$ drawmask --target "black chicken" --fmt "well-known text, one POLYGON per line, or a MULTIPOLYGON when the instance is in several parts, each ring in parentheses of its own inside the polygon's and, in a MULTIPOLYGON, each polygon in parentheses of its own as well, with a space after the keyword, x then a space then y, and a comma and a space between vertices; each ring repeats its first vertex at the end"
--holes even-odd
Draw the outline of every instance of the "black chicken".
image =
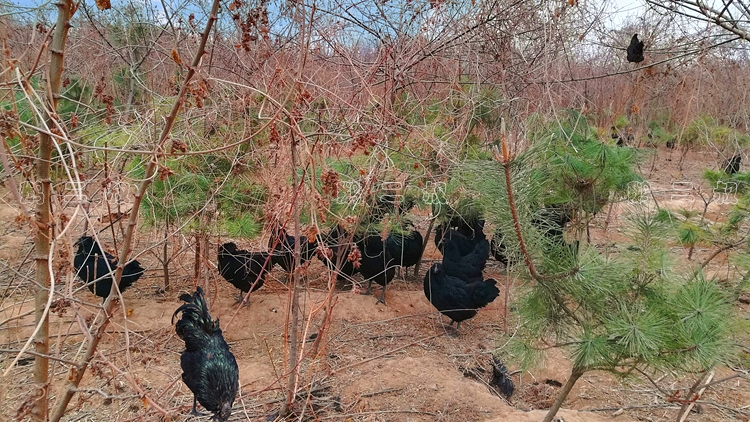
POLYGON ((375 282, 383 287, 382 293, 378 301, 385 304, 385 293, 387 284, 392 281, 395 276, 395 263, 394 259, 386 247, 380 235, 370 235, 357 242, 361 255, 359 270, 362 274, 364 280, 368 282, 368 286, 365 294, 370 294, 372 282, 375 282))
POLYGON ((638 35, 634 34, 629 45, 627 49, 627 62, 641 63, 644 59, 643 50, 644 52, 644 43, 638 39, 638 35))
POLYGON ((457 278, 467 283, 483 281, 483 271, 489 256, 490 245, 486 239, 479 239, 475 241, 464 237, 457 233, 452 237, 443 239, 444 248, 443 253, 442 268, 446 275, 457 278), (471 251, 465 254, 471 246, 471 251))
MULTIPOLYGON (((105 301, 111 290, 113 278, 117 265, 117 258, 104 251, 99 243, 92 236, 82 236, 73 244, 78 247, 74 259, 74 267, 79 278, 84 281, 91 292, 105 301)), ((119 286, 119 291, 122 293, 141 277, 145 271, 137 260, 133 260, 125 264, 119 286)))
POLYGON ((742 156, 739 154, 735 154, 730 158, 724 161, 723 166, 723 171, 728 175, 732 175, 740 171, 741 160, 742 156))
POLYGON ((494 356, 492 364, 493 368, 493 375, 490 384, 498 388, 501 393, 508 399, 510 398, 514 391, 515 387, 506 368, 502 362, 494 356))
POLYGON ((176 315, 182 311, 181 317, 176 324, 176 333, 185 343, 185 350, 181 355, 182 380, 194 394, 192 415, 200 415, 196 408, 196 402, 200 402, 203 407, 212 412, 219 421, 225 421, 230 417, 234 400, 239 387, 239 370, 235 359, 223 337, 218 318, 213 322, 209 313, 202 288, 198 286, 196 292, 191 295, 183 294, 179 298, 186 302, 175 311, 172 317, 172 324, 176 315))
POLYGON ((495 285, 497 280, 491 279, 468 283, 458 278, 447 275, 443 269, 443 264, 435 263, 425 275, 423 287, 426 298, 430 301, 437 310, 451 319, 451 325, 456 321, 458 330, 462 321, 472 318, 477 314, 477 310, 487 305, 496 299, 499 294, 499 290, 495 285))
POLYGON ((423 248, 423 238, 420 232, 416 230, 412 230, 409 234, 395 233, 391 233, 386 240, 386 248, 394 260, 394 264, 406 269, 417 264, 421 259, 423 248))
MULTIPOLYGON (((272 233, 269 242, 269 248, 272 252, 272 264, 277 264, 286 271, 290 272, 294 269, 295 263, 294 251, 297 240, 294 236, 289 235, 284 227, 278 226, 272 230, 272 233)), ((300 241, 300 264, 303 264, 313 257, 316 247, 316 240, 309 241, 307 236, 303 235, 299 237, 300 241)))
MULTIPOLYGON (((459 217, 455 217, 448 221, 442 223, 436 227, 434 241, 436 248, 442 252, 443 248, 442 241, 446 237, 450 238, 457 233, 468 239, 476 240, 483 239, 486 237, 483 231, 485 221, 480 219, 469 222, 459 217)), ((464 252, 467 253, 473 249, 473 246, 464 252)))
POLYGON ((242 292, 238 301, 242 301, 242 296, 250 291, 254 291, 263 286, 265 277, 272 265, 269 254, 264 252, 250 252, 238 249, 235 243, 229 242, 219 246, 218 251, 218 268, 222 277, 237 288, 242 292))
POLYGON ((330 251, 330 255, 326 255, 323 250, 318 250, 318 257, 331 271, 337 271, 337 280, 342 281, 348 280, 359 271, 358 267, 352 262, 348 258, 353 246, 352 240, 357 241, 356 237, 352 237, 345 229, 338 225, 325 235, 321 235, 321 242, 330 251))

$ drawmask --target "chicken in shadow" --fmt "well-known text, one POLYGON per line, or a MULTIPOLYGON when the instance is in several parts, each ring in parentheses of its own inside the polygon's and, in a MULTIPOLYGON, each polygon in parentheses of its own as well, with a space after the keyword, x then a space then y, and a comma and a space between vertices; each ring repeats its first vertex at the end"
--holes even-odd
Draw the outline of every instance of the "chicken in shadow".
MULTIPOLYGON (((442 223, 435 228, 435 235, 433 240, 437 249, 442 253, 443 249, 443 239, 452 237, 456 235, 460 235, 465 238, 478 241, 487 237, 483 232, 485 221, 481 219, 471 221, 467 221, 459 217, 455 217, 448 221, 442 223)), ((468 254, 474 247, 468 245, 469 251, 461 251, 468 254)))
POLYGON ((730 175, 737 174, 740 170, 741 162, 741 158, 742 158, 741 154, 735 154, 730 158, 724 161, 722 165, 723 170, 725 174, 730 175))
POLYGON ((406 234, 402 233, 390 233, 386 241, 386 249, 390 254, 394 260, 394 264, 404 269, 404 273, 410 267, 414 266, 421 260, 423 249, 423 237, 420 232, 415 229, 406 234))
MULTIPOLYGON (((286 230, 281 225, 277 225, 272 231, 271 236, 268 243, 269 249, 272 253, 272 265, 278 265, 288 273, 294 270, 295 264, 295 246, 298 240, 293 236, 289 235, 286 230)), ((300 264, 302 265, 312 258, 317 246, 316 239, 309 239, 304 235, 300 235, 299 240, 300 264)))
POLYGON ((489 256, 490 245, 486 239, 480 239, 474 240, 466 238, 457 233, 451 237, 442 239, 444 247, 442 263, 445 274, 452 277, 455 277, 467 283, 475 282, 483 280, 483 271, 489 256))
POLYGON ((241 302, 244 295, 249 292, 257 290, 263 286, 266 275, 272 266, 270 255, 264 252, 250 252, 238 249, 235 243, 230 242, 219 245, 218 252, 218 268, 222 277, 242 292, 236 302, 241 302))
POLYGON ((377 302, 385 304, 386 285, 391 282, 395 276, 395 270, 396 264, 394 259, 386 247, 380 235, 368 235, 356 243, 361 253, 359 269, 364 279, 368 284, 365 294, 371 294, 371 287, 373 281, 383 287, 381 295, 377 302))
POLYGON ((338 224, 329 233, 319 235, 320 238, 318 244, 324 246, 324 248, 318 248, 316 255, 331 271, 335 271, 337 275, 337 281, 342 283, 350 281, 353 275, 359 272, 359 268, 353 261, 349 259, 351 253, 354 248, 354 242, 358 238, 350 234, 338 224))
POLYGON ((201 415, 196 408, 198 402, 206 409, 214 413, 214 418, 224 422, 231 416, 232 408, 239 386, 239 370, 236 360, 223 337, 218 317, 214 322, 211 318, 202 288, 198 286, 196 292, 179 296, 185 302, 173 314, 172 323, 179 312, 183 313, 176 324, 176 333, 185 343, 185 350, 181 353, 180 362, 182 370, 182 380, 194 394, 192 415, 201 415))
POLYGON ((428 301, 440 312, 451 319, 451 327, 455 321, 459 331, 461 322, 472 318, 477 315, 478 309, 486 306, 497 298, 500 290, 496 287, 496 280, 490 279, 470 282, 466 282, 457 277, 447 275, 444 270, 444 265, 436 262, 425 275, 423 286, 424 293, 428 301))
MULTIPOLYGON (((77 275, 86 285, 91 292, 105 300, 110 293, 112 287, 113 279, 117 266, 117 258, 104 251, 99 243, 92 236, 81 236, 74 244, 77 248, 73 264, 77 275)), ((145 271, 137 260, 132 260, 125 264, 120 281, 118 285, 121 294, 142 276, 145 271)))

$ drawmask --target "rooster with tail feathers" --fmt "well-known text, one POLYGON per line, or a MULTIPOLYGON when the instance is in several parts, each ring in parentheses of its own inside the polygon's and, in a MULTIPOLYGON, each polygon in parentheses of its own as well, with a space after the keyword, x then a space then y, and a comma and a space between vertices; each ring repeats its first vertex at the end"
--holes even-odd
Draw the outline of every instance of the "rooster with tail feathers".
POLYGON ((182 380, 194 394, 194 400, 192 412, 195 416, 200 414, 196 409, 196 402, 200 402, 203 407, 214 413, 214 418, 224 422, 230 417, 233 403, 239 387, 238 374, 239 370, 235 359, 223 337, 218 318, 214 321, 210 316, 202 288, 198 287, 192 295, 184 294, 179 297, 185 302, 173 313, 172 322, 177 314, 183 312, 176 324, 176 332, 180 338, 184 340, 186 349, 181 355, 182 380))

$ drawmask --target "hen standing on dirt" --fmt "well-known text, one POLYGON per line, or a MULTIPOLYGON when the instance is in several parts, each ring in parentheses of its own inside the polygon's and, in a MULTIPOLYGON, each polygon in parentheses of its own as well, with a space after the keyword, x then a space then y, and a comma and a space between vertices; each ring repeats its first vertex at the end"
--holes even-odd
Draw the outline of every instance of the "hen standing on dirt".
POLYGON ((394 259, 394 265, 397 265, 404 269, 415 265, 421 260, 423 245, 423 238, 420 232, 416 230, 413 230, 407 234, 397 233, 391 233, 386 240, 385 247, 394 259))
POLYGON ((218 268, 222 277, 237 288, 241 290, 240 296, 237 302, 242 301, 242 296, 250 291, 254 291, 263 286, 265 277, 268 272, 273 265, 268 253, 262 252, 250 252, 238 249, 235 243, 229 242, 219 246, 218 251, 218 268))
POLYGON ((182 316, 176 325, 176 332, 180 338, 184 340, 186 349, 181 355, 182 380, 194 394, 192 414, 197 416, 196 402, 200 402, 203 407, 214 413, 214 417, 221 421, 225 421, 230 417, 233 403, 239 387, 238 376, 239 370, 235 359, 223 337, 218 318, 213 322, 208 311, 202 288, 198 286, 196 292, 191 295, 183 294, 179 298, 186 302, 173 313, 172 322, 177 314, 182 312, 182 316))
MULTIPOLYGON (((297 239, 287 233, 286 229, 279 225, 273 229, 268 245, 272 253, 272 262, 279 265, 287 272, 291 272, 295 266, 295 246, 297 239)), ((300 245, 300 264, 306 263, 314 254, 317 246, 315 237, 310 241, 307 236, 299 235, 300 245)))
MULTIPOLYGON (((73 244, 78 247, 74 259, 74 267, 79 278, 86 283, 91 292, 105 300, 111 291, 114 273, 117 266, 117 258, 104 251, 99 243, 92 236, 82 236, 73 244)), ((132 260, 124 266, 118 290, 122 293, 143 275, 144 270, 137 260, 132 260)))
POLYGON ((436 262, 425 275, 423 287, 425 296, 437 310, 451 319, 451 325, 457 321, 457 329, 460 329, 460 322, 475 317, 479 309, 487 305, 496 299, 499 294, 499 290, 496 286, 496 280, 491 279, 468 282, 446 274, 444 270, 444 265, 436 262))
POLYGON ((381 295, 377 302, 385 304, 385 294, 387 284, 391 282, 395 276, 395 263, 393 258, 386 248, 385 244, 379 234, 374 235, 370 235, 356 243, 361 253, 361 257, 359 271, 362 273, 364 280, 368 282, 367 289, 365 294, 370 294, 373 281, 382 286, 383 288, 381 295))

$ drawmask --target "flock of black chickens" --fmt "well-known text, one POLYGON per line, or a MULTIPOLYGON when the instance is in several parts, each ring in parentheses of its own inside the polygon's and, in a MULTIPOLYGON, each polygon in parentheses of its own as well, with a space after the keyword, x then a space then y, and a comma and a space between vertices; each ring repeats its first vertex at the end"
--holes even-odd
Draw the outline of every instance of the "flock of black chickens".
MULTIPOLYGON (((218 246, 218 268, 222 277, 245 295, 262 287, 267 274, 275 264, 288 273, 316 256, 342 281, 349 281, 359 272, 368 285, 366 294, 370 292, 373 281, 383 287, 378 302, 385 303, 386 286, 394 279, 397 268, 407 269, 420 262, 423 249, 423 235, 413 228, 389 235, 384 241, 379 234, 362 234, 350 233, 340 226, 311 238, 290 236, 284 227, 278 225, 272 231, 268 252, 251 252, 239 249, 232 241, 218 246)), ((438 311, 450 318, 458 330, 461 322, 474 317, 478 310, 496 299, 500 292, 494 279, 484 279, 483 272, 490 254, 490 244, 483 231, 484 220, 468 223, 458 218, 437 227, 435 242, 443 256, 442 261, 433 264, 424 277, 423 287, 425 296, 438 311)), ((176 324, 176 332, 185 343, 185 351, 181 354, 182 379, 194 394, 193 413, 197 414, 196 406, 198 402, 222 421, 228 419, 238 388, 238 365, 223 338, 218 319, 212 321, 202 288, 198 287, 192 295, 184 294, 179 298, 186 302, 175 311, 173 318, 182 313, 176 324)), ((83 236, 75 242, 74 267, 77 275, 95 295, 106 300, 113 288, 114 275, 118 267, 118 259, 106 252, 92 236, 83 236)), ((121 281, 116 288, 122 293, 141 277, 145 270, 137 260, 132 260, 123 265, 121 281)))
MULTIPOLYGON (((232 241, 218 246, 218 269, 221 276, 242 292, 237 301, 247 300, 247 294, 262 287, 266 276, 275 264, 291 274, 298 265, 303 265, 315 256, 333 271, 339 281, 351 282, 354 275, 360 273, 368 285, 366 293, 370 294, 372 281, 383 287, 378 302, 385 303, 386 286, 394 279, 397 267, 405 270, 421 261, 424 239, 420 232, 408 226, 403 231, 391 233, 384 241, 379 234, 351 234, 338 224, 327 233, 318 233, 313 237, 289 235, 283 226, 275 225, 268 243, 269 252, 252 252, 240 249, 232 241)), ((455 321, 457 333, 461 322, 476 316, 479 309, 494 301, 499 294, 495 279, 484 279, 483 272, 490 255, 507 266, 516 262, 518 258, 509 254, 501 233, 496 231, 490 243, 484 232, 484 220, 455 218, 436 226, 434 243, 443 256, 441 262, 434 263, 425 274, 423 284, 424 296, 441 313, 449 318, 451 327, 455 321)), ((202 289, 198 287, 192 295, 184 294, 179 297, 185 303, 176 310, 172 317, 182 314, 176 325, 176 331, 187 347, 181 356, 182 379, 194 394, 193 413, 198 414, 195 406, 198 402, 222 421, 228 419, 238 388, 238 366, 223 337, 218 320, 211 319, 202 289)), ((107 253, 92 236, 83 236, 74 243, 78 247, 74 259, 74 267, 78 276, 95 295, 106 299, 113 288, 113 278, 118 266, 117 258, 107 253)), ((564 227, 573 217, 564 207, 545 207, 531 222, 551 245, 566 246, 576 253, 578 243, 566 244, 563 238, 564 227)), ((121 280, 117 287, 122 293, 143 275, 144 269, 136 259, 123 265, 121 280)), ((502 367, 497 383, 502 393, 509 397, 514 386, 502 367)))

